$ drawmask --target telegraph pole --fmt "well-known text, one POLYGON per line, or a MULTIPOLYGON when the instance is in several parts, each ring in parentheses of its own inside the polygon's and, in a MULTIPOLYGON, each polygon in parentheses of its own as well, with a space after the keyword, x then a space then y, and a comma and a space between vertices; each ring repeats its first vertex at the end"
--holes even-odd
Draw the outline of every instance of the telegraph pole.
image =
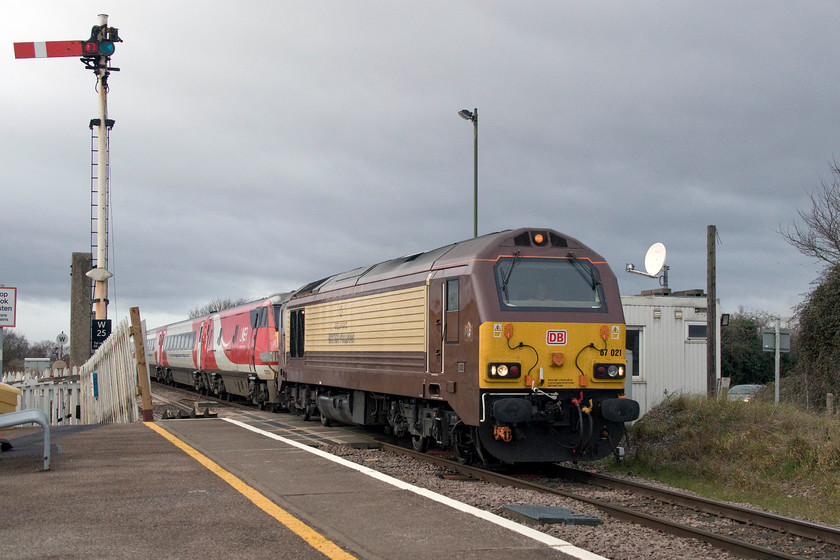
POLYGON ((714 397, 716 393, 717 371, 717 336, 719 326, 718 321, 716 294, 716 225, 707 225, 707 232, 707 397, 714 397))

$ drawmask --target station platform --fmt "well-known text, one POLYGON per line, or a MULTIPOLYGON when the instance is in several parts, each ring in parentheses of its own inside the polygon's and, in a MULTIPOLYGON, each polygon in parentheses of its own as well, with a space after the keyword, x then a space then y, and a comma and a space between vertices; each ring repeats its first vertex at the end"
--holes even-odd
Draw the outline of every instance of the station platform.
MULTIPOLYGON (((15 428, 1 434, 14 448, 0 454, 0 556, 9 559, 75 558, 330 559, 511 559, 572 558, 594 560, 600 557, 528 527, 395 480, 316 449, 318 434, 287 424, 285 415, 244 414, 226 418, 173 420, 150 423, 52 427, 51 470, 43 471, 43 441, 41 428, 15 428)), ((365 435, 338 431, 340 439, 364 439, 365 435)), ((327 437, 320 443, 351 443, 327 437)))

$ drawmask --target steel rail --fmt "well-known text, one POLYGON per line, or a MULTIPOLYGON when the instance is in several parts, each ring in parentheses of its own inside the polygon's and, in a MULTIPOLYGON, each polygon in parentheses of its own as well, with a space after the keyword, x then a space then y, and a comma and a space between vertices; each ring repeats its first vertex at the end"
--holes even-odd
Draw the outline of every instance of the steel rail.
POLYGON ((440 457, 418 452, 390 444, 381 443, 382 449, 447 468, 466 476, 510 487, 533 490, 558 495, 587 503, 616 518, 632 522, 677 536, 697 539, 746 558, 793 560, 802 560, 802 557, 789 554, 700 529, 653 516, 560 489, 548 487, 535 483, 479 468, 465 465, 440 457))
POLYGON ((579 482, 583 482, 613 489, 630 491, 636 494, 642 494, 652 498, 722 517, 766 528, 836 545, 840 545, 840 529, 825 525, 792 518, 737 505, 719 502, 704 497, 694 496, 681 492, 657 487, 644 483, 619 479, 605 474, 585 471, 581 469, 559 465, 554 466, 564 476, 579 482))

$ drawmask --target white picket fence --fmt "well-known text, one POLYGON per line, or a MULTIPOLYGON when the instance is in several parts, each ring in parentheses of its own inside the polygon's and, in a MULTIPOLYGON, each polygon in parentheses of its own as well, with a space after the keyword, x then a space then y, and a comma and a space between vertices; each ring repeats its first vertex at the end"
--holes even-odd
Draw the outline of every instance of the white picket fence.
POLYGON ((80 423, 80 385, 78 375, 74 375, 70 369, 52 371, 48 370, 40 375, 32 372, 16 372, 4 373, 2 381, 21 390, 18 406, 18 410, 37 409, 45 413, 51 425, 76 425, 80 423))
POLYGON ((140 421, 140 412, 136 399, 138 382, 134 346, 130 333, 129 321, 126 317, 82 367, 62 371, 60 376, 49 377, 50 373, 54 375, 59 372, 46 372, 39 377, 35 374, 15 372, 3 375, 3 382, 18 388, 23 392, 18 409, 36 408, 46 413, 52 425, 83 424, 128 423, 140 421))
POLYGON ((137 371, 134 356, 134 346, 131 339, 128 318, 122 320, 104 343, 98 348, 93 357, 79 368, 82 398, 81 402, 82 424, 119 423, 127 423, 136 422, 141 418, 135 397, 137 393, 137 371))

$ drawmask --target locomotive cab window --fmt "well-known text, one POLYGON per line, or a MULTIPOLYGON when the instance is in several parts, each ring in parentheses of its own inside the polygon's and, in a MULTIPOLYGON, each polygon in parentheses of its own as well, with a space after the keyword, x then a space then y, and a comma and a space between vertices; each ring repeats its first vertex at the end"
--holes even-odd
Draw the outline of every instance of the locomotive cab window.
POLYGON ((511 310, 555 310, 559 309, 587 311, 604 311, 605 307, 602 287, 598 271, 590 261, 572 256, 567 259, 524 258, 516 256, 499 259, 495 267, 495 278, 502 309, 511 310))
POLYGON ((296 309, 290 311, 289 325, 290 355, 291 358, 300 359, 304 357, 304 309, 296 309))
POLYGON ((267 320, 267 307, 261 307, 250 311, 250 320, 251 324, 255 329, 259 328, 266 327, 268 323, 267 320))
POLYGON ((459 302, 460 298, 459 291, 459 280, 455 278, 446 281, 446 292, 445 296, 446 302, 446 308, 445 327, 446 335, 445 339, 447 343, 457 343, 459 339, 459 302))

